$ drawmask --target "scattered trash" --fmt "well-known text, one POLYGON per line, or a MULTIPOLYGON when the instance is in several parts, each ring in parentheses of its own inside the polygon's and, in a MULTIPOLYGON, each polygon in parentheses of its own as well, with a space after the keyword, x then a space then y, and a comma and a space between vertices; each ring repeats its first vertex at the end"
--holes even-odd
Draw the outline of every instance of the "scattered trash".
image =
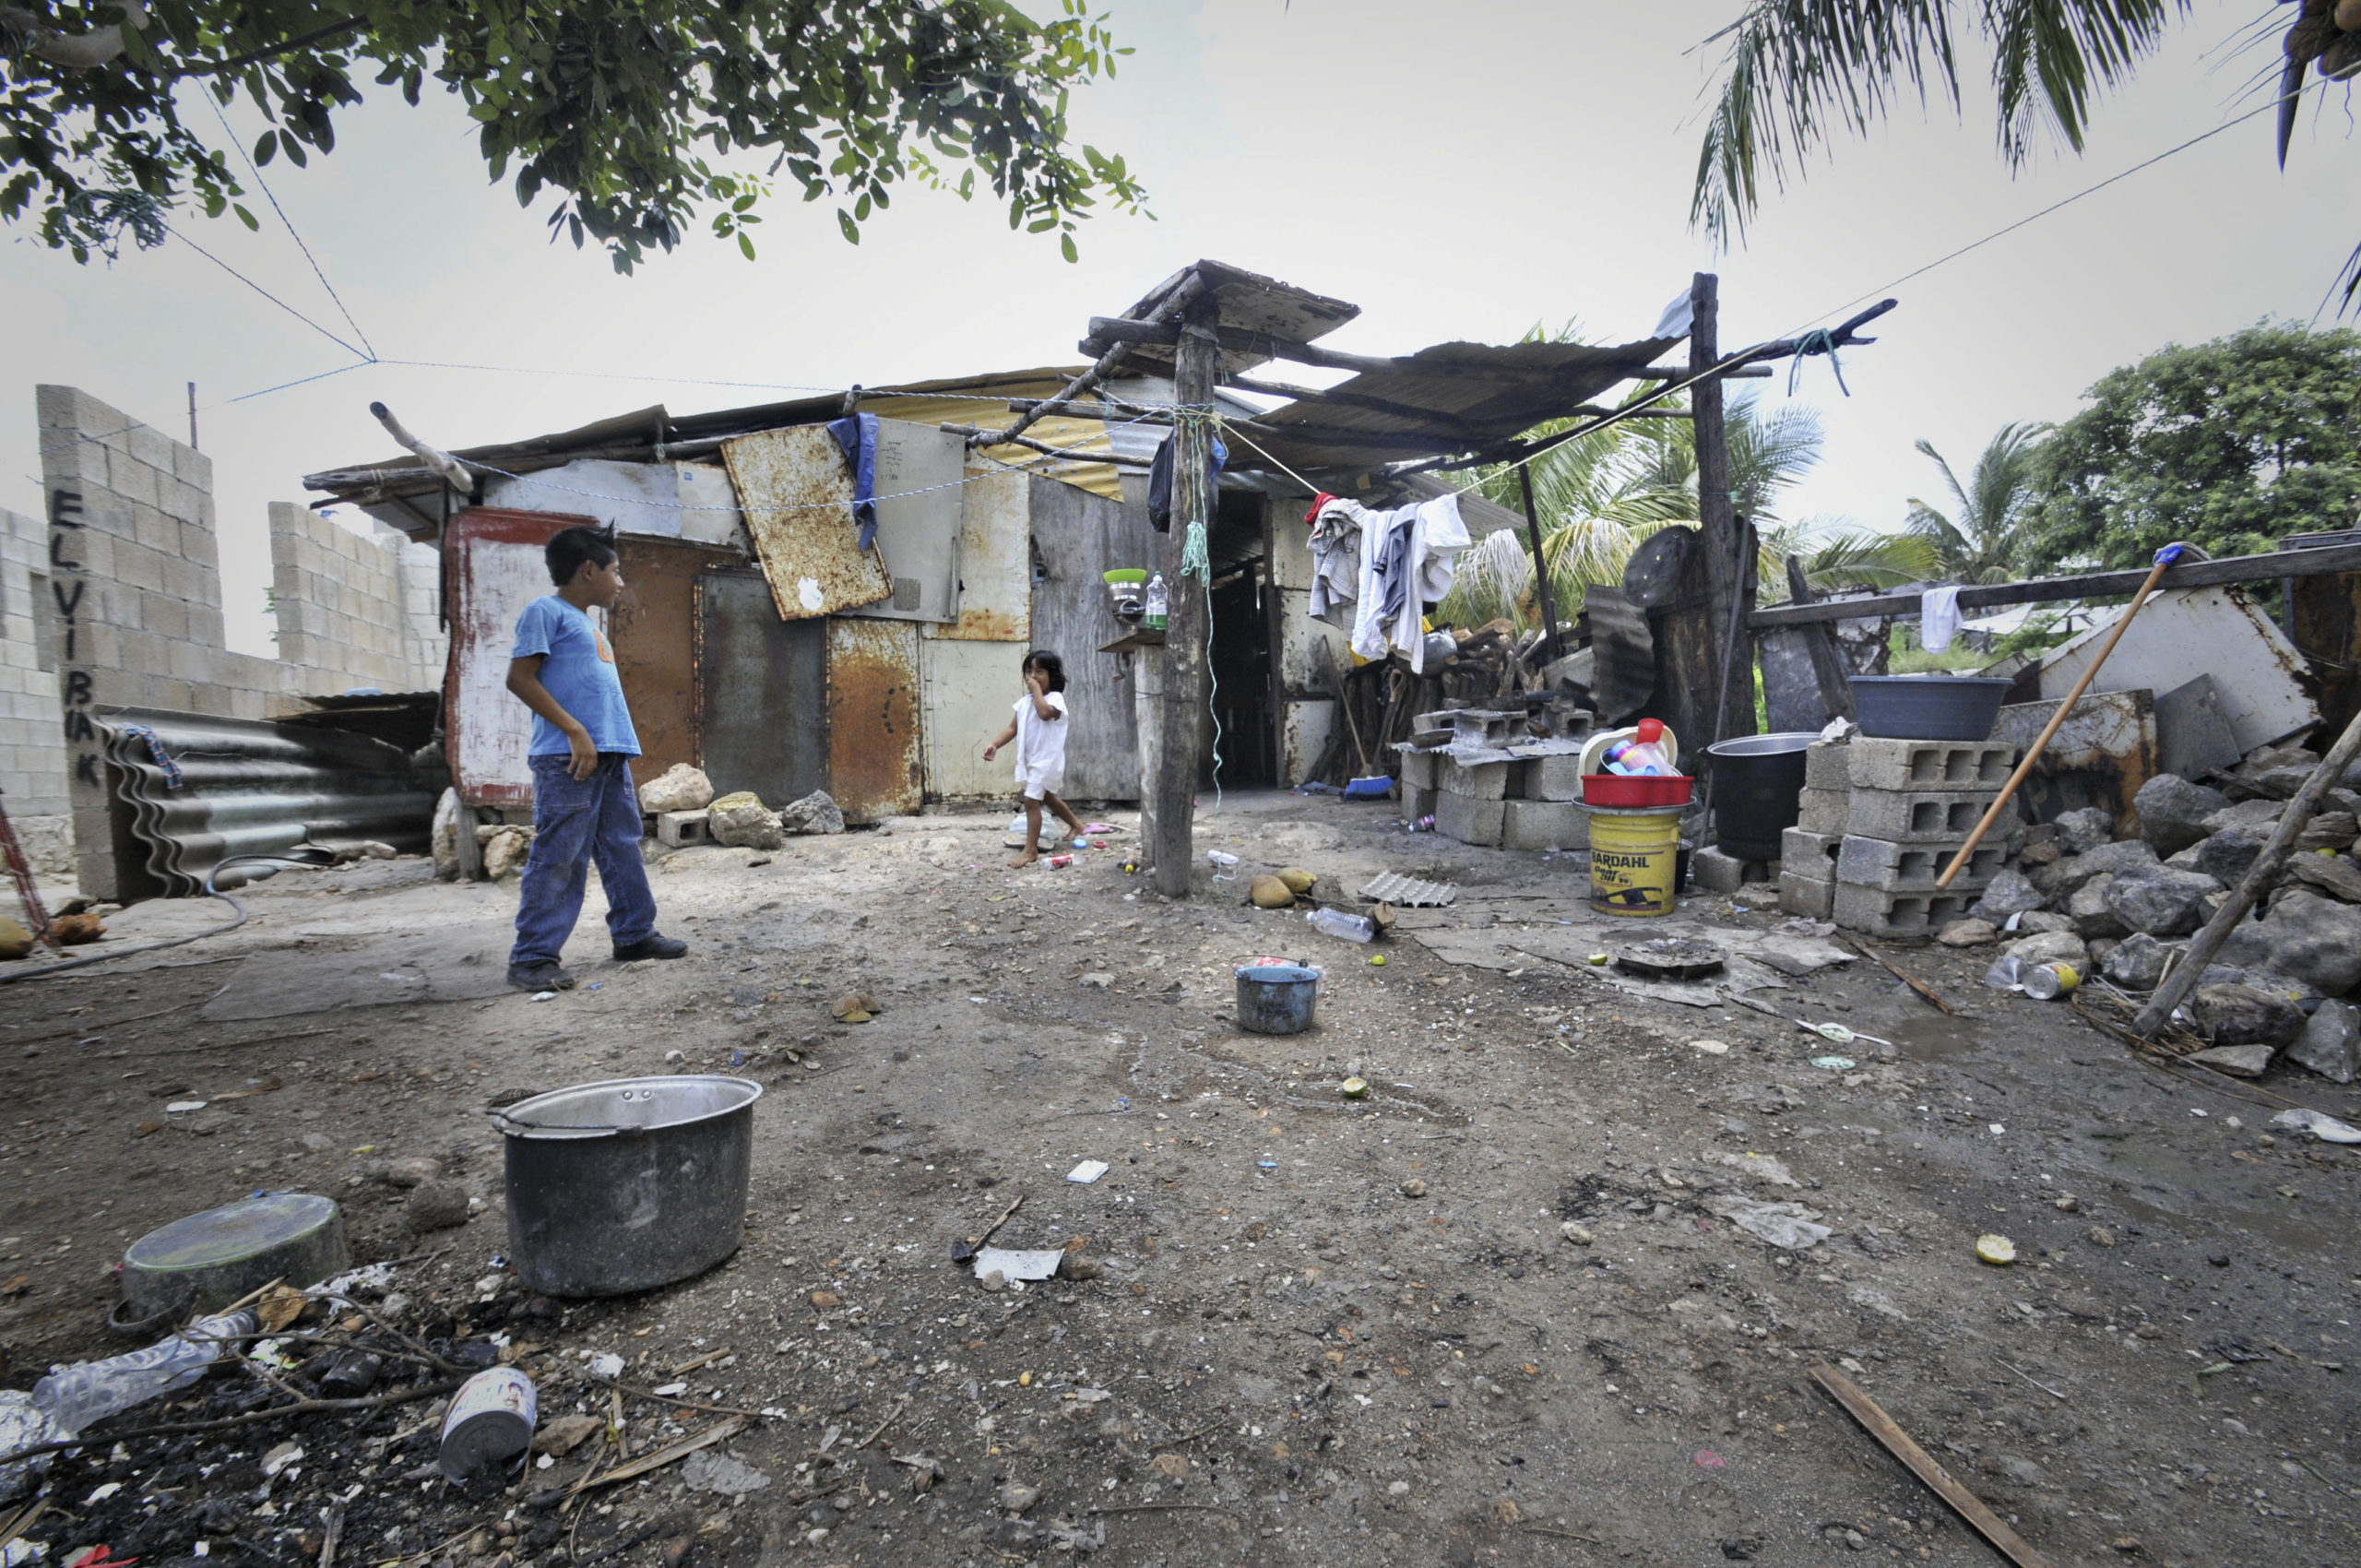
POLYGON ((2020 1568, 2044 1568, 2045 1561, 1973 1493, 1933 1459, 1870 1398, 1840 1372, 1824 1364, 1812 1367, 1811 1375, 1846 1411, 1924 1483, 2020 1568))
POLYGON ((690 1455, 682 1467, 682 1479, 691 1491, 718 1494, 735 1503, 771 1485, 770 1476, 728 1455, 706 1450, 690 1455))
MULTIPOLYGON (((1364 899, 1387 903, 1405 908, 1445 907, 1456 899, 1457 890, 1454 885, 1425 881, 1396 873, 1389 873, 1378 876, 1361 888, 1358 896, 1364 899)), ((1432 819, 1427 818, 1424 826, 1430 831, 1432 819)))
MULTIPOLYGON (((48 1417, 26 1392, 0 1388, 0 1455, 11 1455, 50 1440, 53 1431, 48 1417)), ((51 1455, 44 1454, 27 1459, 0 1465, 0 1502, 10 1501, 21 1494, 50 1467, 51 1455)))
POLYGON ((1726 1054, 1730 1048, 1726 1041, 1710 1039, 1696 1039, 1690 1042, 1692 1048, 1705 1054, 1717 1056, 1726 1054))
POLYGON ((973 1257, 973 1273, 979 1282, 996 1273, 1005 1281, 1038 1281, 1054 1277, 1062 1254, 1062 1249, 1013 1250, 985 1246, 978 1249, 973 1257))
POLYGON ((1857 1065, 1854 1059, 1839 1055, 1827 1055, 1811 1058, 1811 1064, 1816 1068, 1832 1071, 1849 1072, 1857 1065))
POLYGON ((440 1431, 440 1466, 446 1479, 461 1481, 488 1464, 497 1464, 526 1452, 531 1443, 537 1414, 537 1391, 531 1380, 513 1367, 492 1367, 471 1377, 454 1394, 440 1431))
POLYGON ((92 1423, 199 1381, 224 1355, 228 1343, 254 1334, 259 1325, 255 1313, 241 1311, 201 1320, 146 1349, 57 1368, 33 1384, 32 1398, 56 1437, 76 1436, 92 1423))
POLYGON ((1986 973, 1983 983, 1995 988, 2019 992, 2042 1000, 2054 1000, 2071 992, 2080 985, 2080 977, 2073 966, 2062 961, 2031 963, 2012 955, 1996 961, 1986 973))
POLYGON ((872 1021, 875 1014, 882 1010, 873 997, 866 993, 849 993, 836 999, 830 1006, 831 1016, 838 1021, 849 1024, 862 1024, 872 1021))
POLYGON ((555 999, 558 993, 554 991, 543 991, 531 995, 528 1000, 532 1003, 542 1003, 551 1001, 555 999))
POLYGON ((1089 1184, 1096 1182, 1110 1168, 1106 1161, 1091 1159, 1082 1161, 1068 1172, 1066 1179, 1070 1183, 1089 1184))
POLYGON ((1049 856, 1045 863, 1050 868, 1061 869, 1072 866, 1074 862, 1075 857, 1070 853, 1049 856))
POLYGON ((1373 776, 1350 779, 1343 791, 1344 798, 1349 800, 1368 800, 1391 798, 1394 780, 1389 776, 1373 776))
POLYGON ((1611 956, 1605 952, 1594 952, 1586 956, 1586 962, 1593 967, 1603 967, 1608 964, 1611 956))
POLYGON ((1375 922, 1370 917, 1350 915, 1336 909, 1323 909, 1311 911, 1306 916, 1308 922, 1326 935, 1358 944, 1366 944, 1373 941, 1377 933, 1375 922))
POLYGON ((1365 1099, 1369 1092, 1370 1087, 1366 1080, 1358 1076, 1347 1077, 1338 1087, 1344 1098, 1356 1100, 1365 1099))
POLYGON ((1692 1461, 1697 1467, 1708 1469, 1716 1469, 1726 1467, 1727 1461, 1716 1452, 1709 1449, 1703 1449, 1696 1452, 1692 1456, 1692 1461))
POLYGON ((1085 833, 1093 837, 1118 833, 1122 830, 1115 825, 1103 822, 1093 822, 1086 825, 1085 833))
POLYGON ((621 1355, 610 1352, 601 1352, 590 1356, 588 1362, 589 1371, 595 1377, 611 1382, 620 1378, 625 1370, 625 1360, 621 1355))
POLYGON ((1996 1233, 1987 1233, 1977 1237, 1975 1245, 1975 1253, 1980 1262, 1997 1266, 2005 1266, 2013 1263, 2018 1253, 2011 1238, 1996 1233))
POLYGON ((1768 1243, 1788 1250, 1805 1250, 1828 1238, 1833 1231, 1828 1227, 1815 1223, 1819 1212, 1794 1202, 1770 1203, 1733 1195, 1708 1199, 1707 1208, 1768 1243))
POLYGON ((1241 1029, 1263 1034, 1284 1035, 1299 1034, 1311 1027, 1315 1015, 1320 970, 1300 965, 1268 963, 1244 967, 1235 972, 1236 1021, 1241 1029))
POLYGON ((1235 880, 1235 868, 1240 863, 1239 856, 1219 850, 1207 850, 1206 858, 1214 869, 1213 879, 1217 882, 1235 880))
POLYGON ((1892 1048, 1891 1040, 1858 1033, 1843 1025, 1832 1023, 1811 1023, 1797 1020, 1797 1028, 1840 1045, 1860 1043, 1892 1048))
POLYGON ((2307 1109, 2296 1109, 2281 1112, 2269 1123, 2272 1127, 2309 1132, 2321 1140, 2338 1144, 2361 1144, 2361 1130, 2319 1111, 2307 1109))
POLYGON ((1723 970, 1726 959, 1723 950, 1708 943, 1686 938, 1665 937, 1626 945, 1615 950, 1614 962, 1619 968, 1643 978, 1680 980, 1693 980, 1723 970))
POLYGON ((1278 1169, 1278 1162, 1274 1158, 1266 1157, 1257 1160, 1258 1170, 1265 1173, 1278 1169))

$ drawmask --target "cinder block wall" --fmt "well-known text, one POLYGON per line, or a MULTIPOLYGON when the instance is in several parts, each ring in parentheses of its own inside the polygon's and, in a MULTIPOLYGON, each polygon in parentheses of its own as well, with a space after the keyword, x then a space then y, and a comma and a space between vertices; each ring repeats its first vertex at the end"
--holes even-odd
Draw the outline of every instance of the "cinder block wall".
POLYGON ((0 802, 39 878, 58 880, 72 873, 67 754, 61 729, 54 649, 46 633, 53 609, 46 564, 47 530, 39 519, 0 508, 0 802))
POLYGON ((446 640, 436 626, 432 592, 437 553, 371 523, 366 533, 292 503, 274 503, 268 507, 280 662, 287 670, 294 691, 317 695, 372 684, 388 692, 434 689, 441 684, 446 640), (410 596, 422 582, 425 591, 421 612, 410 596), (425 557, 422 572, 411 554, 425 557))
MULTIPOLYGON (((115 897, 119 889, 96 711, 112 707, 148 707, 260 719, 292 707, 292 696, 338 694, 359 684, 412 691, 440 686, 443 642, 420 628, 433 626, 433 600, 412 603, 411 585, 433 579, 405 559, 404 550, 289 504, 272 507, 276 603, 281 622, 280 659, 258 659, 225 649, 209 458, 76 388, 44 385, 36 389, 46 515, 37 525, 33 561, 50 573, 52 670, 41 668, 34 639, 6 645, 12 682, 29 666, 31 695, 46 693, 67 788, 75 874, 85 895, 115 897)), ((0 780, 14 797, 19 787, 13 754, 0 752, 9 770, 0 780)))

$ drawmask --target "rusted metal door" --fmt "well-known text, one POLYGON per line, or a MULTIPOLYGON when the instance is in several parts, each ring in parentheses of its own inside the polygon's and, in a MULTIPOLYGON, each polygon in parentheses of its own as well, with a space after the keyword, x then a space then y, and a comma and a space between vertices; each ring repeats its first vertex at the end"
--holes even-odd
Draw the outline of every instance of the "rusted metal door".
POLYGON ((781 621, 764 576, 754 571, 702 571, 695 579, 695 720, 701 746, 701 764, 718 795, 750 790, 774 808, 829 785, 828 627, 836 623, 813 620, 781 621))
POLYGON ((764 571, 771 586, 778 617, 790 620, 821 616, 889 599, 895 589, 880 552, 860 551, 853 510, 853 481, 842 449, 823 425, 807 425, 759 433, 724 443, 721 451, 764 571))
POLYGON ((634 777, 644 783, 677 764, 700 765, 695 647, 698 620, 695 583, 701 571, 745 567, 741 552, 706 543, 625 533, 615 540, 625 586, 612 616, 617 669, 642 749, 634 777))
POLYGON ((528 756, 531 730, 531 713, 504 688, 516 620, 529 601, 552 593, 543 550, 550 537, 568 527, 597 524, 587 517, 472 507, 450 520, 442 552, 452 642, 445 691, 446 754, 456 788, 468 804, 528 809, 534 798, 528 756))
POLYGON ((919 711, 919 628, 910 623, 833 618, 827 621, 826 651, 828 768, 830 792, 848 819, 864 822, 918 812, 922 802, 923 774, 919 711))

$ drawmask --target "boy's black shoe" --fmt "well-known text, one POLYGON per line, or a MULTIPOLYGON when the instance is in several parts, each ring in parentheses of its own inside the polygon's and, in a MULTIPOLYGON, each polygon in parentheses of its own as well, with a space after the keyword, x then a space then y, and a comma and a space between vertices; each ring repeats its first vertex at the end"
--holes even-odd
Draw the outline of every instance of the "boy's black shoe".
POLYGON ((686 942, 656 933, 652 933, 637 942, 627 945, 617 945, 612 950, 612 956, 616 962, 630 962, 647 959, 674 959, 684 956, 687 951, 686 942))
POLYGON ((531 992, 569 990, 576 987, 577 980, 553 961, 536 964, 521 965, 511 964, 507 972, 507 979, 512 987, 531 992))

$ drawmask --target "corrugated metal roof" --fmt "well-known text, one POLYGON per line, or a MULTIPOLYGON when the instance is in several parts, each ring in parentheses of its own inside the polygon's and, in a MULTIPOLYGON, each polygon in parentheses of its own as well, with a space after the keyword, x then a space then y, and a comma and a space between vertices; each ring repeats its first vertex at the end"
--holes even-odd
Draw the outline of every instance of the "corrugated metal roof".
MULTIPOLYGON (((257 721, 127 707, 104 710, 97 719, 134 835, 147 849, 148 870, 171 897, 203 894, 207 877, 223 860, 238 854, 284 853, 306 843, 374 839, 410 852, 427 849, 436 796, 401 749, 373 738, 309 725, 257 721)), ((244 879, 234 871, 222 878, 227 886, 244 879)))

